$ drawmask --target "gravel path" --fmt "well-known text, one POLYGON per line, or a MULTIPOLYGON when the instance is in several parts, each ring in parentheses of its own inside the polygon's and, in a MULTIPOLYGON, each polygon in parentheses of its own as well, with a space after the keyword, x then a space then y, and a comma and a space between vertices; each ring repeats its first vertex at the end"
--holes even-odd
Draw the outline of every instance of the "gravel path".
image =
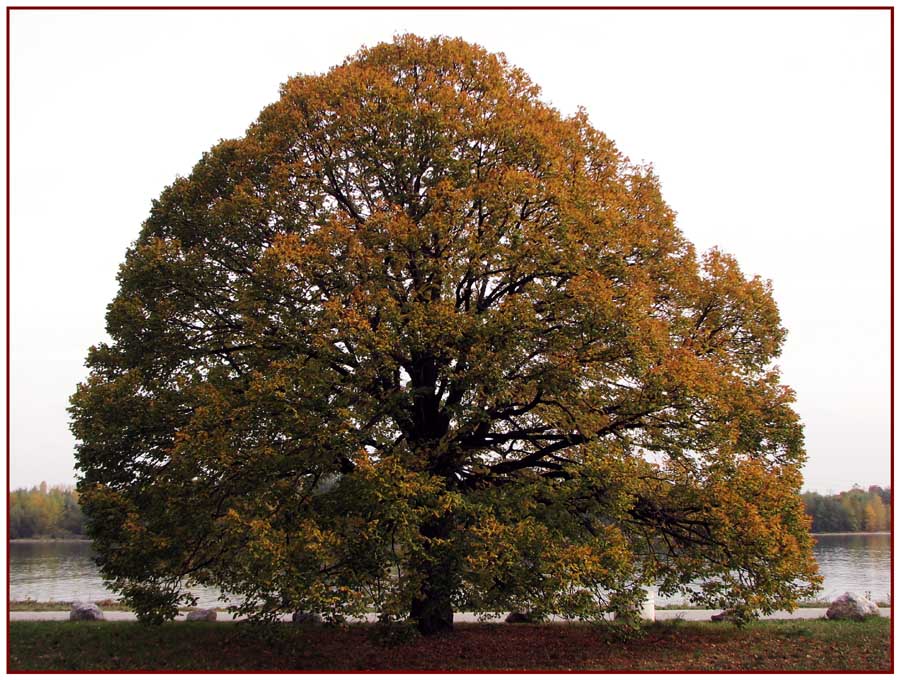
MULTIPOLYGON (((709 621, 712 615, 719 612, 716 610, 656 610, 656 620, 663 620, 682 619, 688 621, 709 621)), ((68 620, 69 611, 42 611, 38 612, 16 611, 8 613, 12 621, 68 620)), ((826 608, 801 608, 793 612, 781 611, 761 618, 768 620, 777 619, 815 619, 825 617, 826 608)), ((113 621, 135 621, 136 617, 132 612, 120 611, 108 611, 104 613, 106 620, 113 621)), ((461 612, 454 615, 454 622, 477 622, 478 618, 473 613, 461 612)), ((219 622, 232 622, 236 620, 232 615, 226 612, 218 612, 219 622)), ((891 608, 883 607, 878 609, 882 617, 891 617, 891 608)), ((365 620, 372 622, 376 620, 376 614, 369 614, 365 620)), ((177 616, 176 621, 184 621, 184 614, 177 616)), ((290 615, 285 615, 281 620, 290 621, 290 615)), ((498 619, 492 619, 493 622, 504 621, 502 617, 498 619)), ((555 616, 551 621, 560 622, 555 616)))

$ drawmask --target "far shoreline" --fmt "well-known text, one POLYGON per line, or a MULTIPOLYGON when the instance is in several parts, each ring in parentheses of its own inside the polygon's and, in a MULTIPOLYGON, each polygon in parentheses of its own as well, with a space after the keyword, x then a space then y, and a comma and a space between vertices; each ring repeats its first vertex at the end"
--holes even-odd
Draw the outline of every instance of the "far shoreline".
MULTIPOLYGON (((40 543, 63 542, 92 542, 92 539, 85 537, 79 537, 43 537, 13 538, 9 539, 9 543, 40 543)), ((856 536, 879 535, 891 535, 892 531, 859 531, 857 532, 811 532, 810 536, 856 536)))
POLYGON ((92 542, 92 539, 85 537, 79 537, 39 537, 17 538, 10 538, 9 543, 39 543, 62 542, 92 542))

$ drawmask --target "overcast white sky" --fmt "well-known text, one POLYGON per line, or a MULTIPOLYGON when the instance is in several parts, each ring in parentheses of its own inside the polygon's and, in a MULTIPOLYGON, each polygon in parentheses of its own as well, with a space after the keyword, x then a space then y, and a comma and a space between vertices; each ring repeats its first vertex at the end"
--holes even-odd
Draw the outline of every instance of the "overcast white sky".
POLYGON ((780 362, 786 383, 796 389, 807 440, 806 488, 824 492, 890 482, 889 397, 890 116, 889 21, 888 11, 258 11, 14 11, 11 17, 11 487, 74 482, 74 441, 68 430, 67 399, 86 372, 82 364, 88 347, 105 338, 104 313, 115 293, 117 268, 157 195, 219 139, 241 136, 263 107, 277 98, 279 84, 293 74, 322 72, 356 50, 404 32, 458 36, 507 55, 543 88, 543 99, 567 114, 584 105, 594 125, 608 134, 628 157, 653 163, 683 232, 702 250, 715 245, 736 255, 745 272, 771 278, 789 336, 780 362))

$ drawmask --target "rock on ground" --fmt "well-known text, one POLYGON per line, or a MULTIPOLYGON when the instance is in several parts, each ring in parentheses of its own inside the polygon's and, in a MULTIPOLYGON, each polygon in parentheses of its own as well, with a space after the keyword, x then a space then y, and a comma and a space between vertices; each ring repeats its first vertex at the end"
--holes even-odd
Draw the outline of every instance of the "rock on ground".
POLYGON ((104 620, 104 615, 100 607, 93 603, 79 602, 74 602, 69 613, 69 620, 74 621, 91 621, 104 620))
POLYGON ((186 621, 216 621, 217 617, 217 612, 213 609, 198 609, 187 613, 186 617, 186 621))
POLYGON ((878 607, 875 603, 864 597, 851 592, 846 592, 831 603, 826 612, 827 618, 839 620, 844 619, 861 620, 869 616, 880 616, 878 607))
POLYGON ((322 619, 319 614, 299 611, 292 614, 292 623, 300 625, 304 624, 309 625, 318 625, 322 623, 322 619))

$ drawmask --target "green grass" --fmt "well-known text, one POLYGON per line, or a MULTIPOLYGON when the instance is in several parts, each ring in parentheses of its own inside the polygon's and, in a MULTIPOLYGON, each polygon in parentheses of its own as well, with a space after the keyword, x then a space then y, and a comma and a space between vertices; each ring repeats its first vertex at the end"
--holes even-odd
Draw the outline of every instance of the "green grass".
MULTIPOLYGON (((68 601, 38 601, 30 600, 9 601, 8 611, 26 611, 33 612, 56 611, 68 611, 74 602, 68 601)), ((94 601, 100 608, 106 611, 131 611, 125 604, 109 599, 94 601)))
MULTIPOLYGON (((49 601, 19 600, 9 602, 9 611, 45 612, 50 611, 67 611, 72 607, 73 601, 49 601)), ((132 611, 130 607, 118 601, 109 599, 94 601, 103 611, 132 611)), ((213 607, 218 611, 226 611, 226 607, 213 607)), ((178 611, 186 612, 196 608, 183 608, 178 611)))
MULTIPOLYGON (((656 605, 654 609, 663 611, 670 610, 706 610, 710 607, 699 605, 694 605, 687 603, 675 604, 656 605)), ((797 609, 803 609, 826 608, 830 606, 831 602, 827 600, 813 600, 798 603, 797 609)), ((879 600, 875 603, 880 607, 891 607, 890 601, 879 600)))
POLYGON ((127 622, 12 622, 9 629, 9 670, 557 670, 892 670, 889 618, 877 618, 858 623, 821 620, 755 622, 739 629, 730 624, 662 622, 643 625, 637 637, 624 639, 616 626, 595 627, 583 624, 458 624, 453 634, 426 638, 415 635, 383 636, 374 625, 299 627, 288 624, 265 626, 213 623, 172 623, 156 627, 127 622), (386 646, 388 637, 398 642, 386 646))

